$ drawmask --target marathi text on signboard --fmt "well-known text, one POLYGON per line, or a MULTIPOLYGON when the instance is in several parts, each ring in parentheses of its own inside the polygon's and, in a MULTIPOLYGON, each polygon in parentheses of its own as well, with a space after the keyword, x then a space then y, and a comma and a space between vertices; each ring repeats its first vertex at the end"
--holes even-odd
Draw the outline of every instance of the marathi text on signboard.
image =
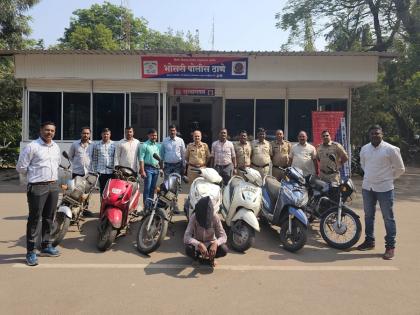
POLYGON ((189 79, 247 79, 248 69, 248 58, 226 57, 174 57, 152 56, 141 56, 141 68, 142 78, 166 78, 189 79))
POLYGON ((215 89, 197 88, 174 88, 174 95, 179 96, 215 96, 215 89))

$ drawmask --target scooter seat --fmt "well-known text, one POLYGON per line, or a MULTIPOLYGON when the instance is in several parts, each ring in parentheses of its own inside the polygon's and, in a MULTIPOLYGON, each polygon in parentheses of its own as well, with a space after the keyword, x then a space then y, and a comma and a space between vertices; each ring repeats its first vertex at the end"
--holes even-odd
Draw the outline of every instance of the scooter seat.
POLYGON ((280 188, 281 185, 279 181, 278 181, 273 177, 266 176, 265 179, 264 188, 267 192, 269 197, 270 197, 271 204, 274 205, 276 204, 280 188))

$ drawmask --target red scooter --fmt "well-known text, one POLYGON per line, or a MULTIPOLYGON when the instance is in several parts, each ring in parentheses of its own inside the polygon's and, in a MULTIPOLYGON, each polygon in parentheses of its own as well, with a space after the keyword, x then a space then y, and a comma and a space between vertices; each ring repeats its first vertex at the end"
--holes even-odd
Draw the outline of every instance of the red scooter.
POLYGON ((140 198, 139 179, 138 174, 129 167, 115 166, 113 173, 113 178, 108 181, 103 192, 102 197, 100 213, 99 232, 97 243, 97 246, 100 251, 105 251, 111 247, 116 237, 123 231, 125 231, 129 228, 130 220, 136 217, 134 214, 140 198))

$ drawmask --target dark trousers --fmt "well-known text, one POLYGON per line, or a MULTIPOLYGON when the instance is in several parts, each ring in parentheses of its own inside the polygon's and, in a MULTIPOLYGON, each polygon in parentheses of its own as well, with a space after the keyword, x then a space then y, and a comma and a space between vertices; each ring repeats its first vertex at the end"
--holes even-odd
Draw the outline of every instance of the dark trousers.
POLYGON ((77 176, 84 177, 85 175, 78 174, 76 173, 72 173, 72 179, 73 179, 77 176))
MULTIPOLYGON (((187 256, 192 258, 195 260, 197 260, 200 254, 200 252, 195 249, 195 246, 191 245, 186 245, 185 250, 187 256)), ((216 253, 215 258, 218 258, 223 257, 227 255, 227 248, 225 244, 223 244, 219 246, 218 245, 216 253)), ((209 250, 210 248, 210 244, 207 248, 209 250)))
POLYGON ((164 166, 164 172, 165 178, 166 180, 171 173, 176 173, 182 176, 183 174, 183 164, 182 162, 176 163, 166 163, 165 161, 164 166))
POLYGON ((107 181, 112 178, 112 174, 101 174, 99 175, 99 179, 100 193, 102 199, 103 190, 105 189, 105 188, 107 181))
POLYGON ((50 235, 53 223, 54 216, 57 208, 59 189, 57 183, 51 183, 44 185, 36 185, 28 184, 27 189, 27 198, 29 210, 29 213, 26 232, 27 246, 27 251, 31 252, 35 250, 37 241, 41 230, 41 246, 44 248, 51 244, 50 235))
POLYGON ((227 185, 229 181, 232 176, 234 168, 232 162, 231 164, 225 165, 215 165, 215 169, 219 174, 222 177, 224 185, 227 185))

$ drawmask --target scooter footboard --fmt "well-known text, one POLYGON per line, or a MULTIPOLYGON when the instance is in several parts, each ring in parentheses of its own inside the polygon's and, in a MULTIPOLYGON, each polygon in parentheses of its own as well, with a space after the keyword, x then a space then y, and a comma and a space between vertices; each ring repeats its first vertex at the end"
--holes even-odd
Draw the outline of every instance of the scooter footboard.
POLYGON ((120 228, 122 224, 122 210, 118 208, 113 207, 111 208, 106 209, 106 216, 114 228, 120 228))
POLYGON ((243 220, 255 230, 259 232, 260 230, 259 223, 255 215, 252 211, 247 209, 242 208, 238 210, 232 219, 232 222, 234 222, 238 220, 243 220))
POLYGON ((289 209, 289 214, 293 215, 295 217, 306 226, 308 225, 308 219, 306 215, 303 211, 303 210, 290 206, 289 209))

